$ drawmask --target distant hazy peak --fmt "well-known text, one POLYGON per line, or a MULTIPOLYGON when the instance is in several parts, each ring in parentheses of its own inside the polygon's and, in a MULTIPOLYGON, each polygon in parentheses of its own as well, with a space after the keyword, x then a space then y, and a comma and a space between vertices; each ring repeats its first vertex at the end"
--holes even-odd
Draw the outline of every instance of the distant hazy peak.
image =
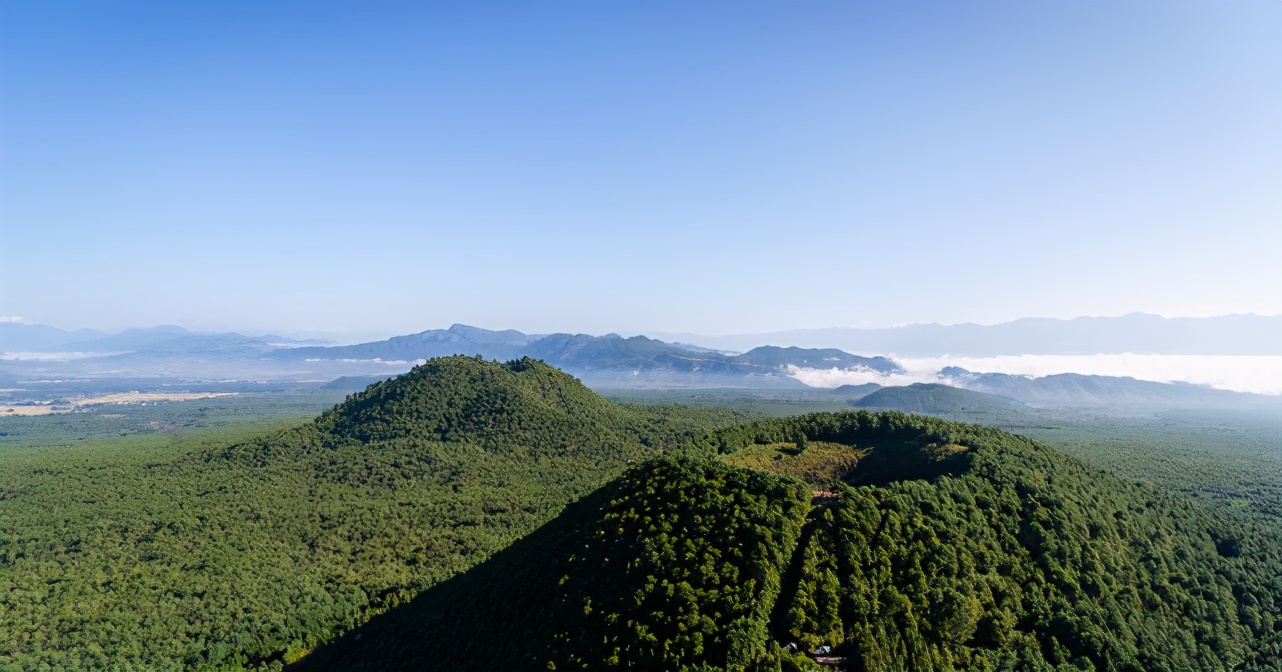
POLYGON ((448 331, 461 335, 470 336, 518 335, 523 337, 527 336, 521 332, 511 329, 503 330, 493 330, 456 323, 448 327, 448 331))
POLYGON ((718 349, 743 351, 766 345, 788 345, 806 348, 837 348, 854 353, 883 353, 901 357, 1036 355, 1154 354, 1175 355, 1282 355, 1282 316, 1230 315, 1202 318, 1167 318, 1150 314, 1136 313, 1119 317, 1025 318, 992 325, 966 324, 917 324, 888 328, 848 328, 806 329, 766 333, 714 336, 675 334, 660 337, 718 349))

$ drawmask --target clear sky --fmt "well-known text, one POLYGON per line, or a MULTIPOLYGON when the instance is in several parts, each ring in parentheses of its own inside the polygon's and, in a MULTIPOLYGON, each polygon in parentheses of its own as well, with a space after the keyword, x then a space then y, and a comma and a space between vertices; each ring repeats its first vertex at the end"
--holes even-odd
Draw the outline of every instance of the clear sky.
POLYGON ((734 333, 799 328, 1155 312, 1167 315, 1282 312, 1282 2, 565 2, 523 3, 117 2, 9 0, 0 4, 0 314, 60 326, 110 329, 164 323, 214 330, 395 334, 463 323, 527 331, 734 333))

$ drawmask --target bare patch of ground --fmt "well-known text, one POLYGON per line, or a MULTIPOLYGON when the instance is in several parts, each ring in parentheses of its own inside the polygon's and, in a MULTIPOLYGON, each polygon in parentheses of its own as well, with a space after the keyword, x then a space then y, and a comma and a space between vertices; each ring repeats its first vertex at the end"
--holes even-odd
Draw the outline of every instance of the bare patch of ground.
MULTIPOLYGON (((51 414, 55 411, 53 405, 0 405, 0 417, 27 416, 34 416, 51 414)), ((71 410, 67 407, 58 407, 60 412, 65 412, 65 410, 71 410)))
POLYGON ((181 401, 208 398, 234 396, 238 393, 230 392, 162 393, 151 393, 129 392, 88 397, 71 400, 72 405, 83 406, 107 404, 127 404, 160 401, 181 401))
POLYGON ((233 392, 157 393, 127 392, 71 399, 67 403, 53 404, 10 405, 0 405, 0 417, 33 416, 70 412, 86 406, 147 403, 163 401, 180 401, 231 396, 238 394, 233 392))

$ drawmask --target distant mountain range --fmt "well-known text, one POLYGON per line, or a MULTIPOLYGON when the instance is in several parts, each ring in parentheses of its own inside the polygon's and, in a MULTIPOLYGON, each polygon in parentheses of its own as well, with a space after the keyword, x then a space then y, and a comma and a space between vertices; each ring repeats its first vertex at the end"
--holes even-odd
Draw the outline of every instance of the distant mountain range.
POLYGON ((251 337, 233 333, 212 334, 191 332, 174 326, 138 329, 92 338, 84 332, 65 332, 40 325, 4 324, 0 352, 7 353, 6 378, 11 381, 25 377, 106 376, 137 378, 163 377, 210 380, 326 380, 342 377, 377 377, 399 373, 426 359, 455 354, 476 355, 485 359, 508 360, 527 356, 548 362, 598 387, 665 388, 702 387, 806 389, 805 385, 789 375, 789 368, 834 368, 884 374, 902 372, 898 364, 888 358, 856 356, 839 350, 763 347, 736 355, 696 346, 664 342, 641 336, 567 334, 531 335, 512 330, 494 331, 463 325, 366 343, 338 346, 301 345, 276 337, 251 337))
MULTIPOLYGON (((855 399, 880 389, 916 382, 950 386, 882 394, 887 399, 910 394, 888 406, 972 403, 946 390, 955 388, 1003 397, 1032 406, 1110 406, 1274 404, 1282 399, 1225 391, 1197 385, 1161 383, 1118 377, 1064 374, 1039 377, 977 372, 949 366, 936 373, 908 372, 892 357, 853 355, 843 349, 761 345, 741 353, 638 336, 568 334, 532 335, 513 330, 496 331, 461 325, 354 345, 318 346, 273 336, 198 333, 171 326, 129 330, 111 335, 87 331, 68 332, 40 325, 0 323, 0 387, 22 391, 36 388, 65 391, 78 380, 100 391, 111 380, 128 381, 128 388, 180 384, 195 388, 233 385, 322 384, 339 379, 336 390, 402 373, 417 363, 439 356, 459 354, 503 361, 528 357, 549 363, 600 389, 640 389, 727 388, 807 391, 804 372, 840 374, 863 384, 843 386, 823 393, 855 399)), ((908 327, 903 334, 956 329, 959 335, 986 329, 1009 345, 1017 340, 1012 334, 1036 328, 1060 334, 1047 343, 1067 343, 1064 329, 1081 331, 1130 321, 1176 328, 1189 338, 1166 340, 1166 350, 1193 349, 1195 331, 1205 337, 1238 323, 1248 325, 1243 334, 1224 338, 1225 348, 1265 352, 1263 340, 1248 348, 1247 344, 1279 319, 1242 316, 1211 319, 1195 330, 1188 320, 1165 320, 1151 316, 1073 320, 1025 320, 993 327, 908 327)), ((927 347, 909 339, 906 347, 927 347)))
POLYGON ((283 362, 360 361, 413 361, 454 354, 475 354, 487 359, 507 360, 525 356, 542 360, 598 386, 619 385, 630 387, 805 387, 786 373, 788 367, 858 369, 883 374, 901 372, 899 365, 885 357, 863 357, 832 349, 761 347, 739 355, 727 355, 713 350, 663 342, 642 336, 627 338, 614 334, 595 336, 580 334, 527 335, 516 331, 492 331, 457 324, 445 330, 432 330, 376 342, 345 346, 288 348, 273 351, 270 356, 283 362))
POLYGON ((940 371, 940 378, 952 386, 1016 400, 1032 406, 1046 406, 1121 405, 1133 407, 1160 404, 1183 403, 1194 405, 1240 403, 1248 397, 1262 397, 1184 383, 1167 383, 1138 380, 1133 378, 1074 374, 1055 374, 1036 378, 998 373, 974 373, 958 367, 946 367, 940 371))
POLYGON ((874 353, 905 357, 1031 355, 1153 354, 1176 355, 1282 355, 1282 316, 1231 315, 1203 318, 1166 318, 1149 314, 1137 313, 1119 317, 1081 317, 1072 319, 1028 318, 993 325, 961 324, 956 325, 918 324, 899 327, 860 329, 850 328, 812 329, 742 335, 708 336, 689 334, 661 334, 657 336, 729 351, 742 351, 766 344, 840 348, 851 352, 874 353))
POLYGON ((104 338, 107 334, 98 330, 84 329, 69 331, 45 325, 9 322, 0 322, 0 352, 13 352, 67 350, 66 346, 70 344, 104 338))
POLYGON ((173 325, 129 329, 113 334, 90 329, 68 331, 45 325, 20 323, 0 323, 0 353, 30 352, 37 353, 64 352, 95 353, 119 353, 139 351, 187 351, 226 347, 229 343, 273 347, 284 345, 311 345, 316 341, 304 341, 274 335, 246 336, 234 332, 214 333, 195 332, 173 325))
MULTIPOLYGON (((1072 319, 1026 318, 993 325, 963 324, 917 324, 888 328, 848 328, 808 329, 752 334, 711 336, 682 333, 649 335, 674 348, 697 352, 745 352, 763 346, 789 346, 803 348, 836 348, 848 352, 907 357, 955 356, 1136 354, 1193 355, 1282 355, 1282 316, 1232 315, 1201 318, 1165 318, 1152 314, 1136 313, 1118 317, 1081 317, 1072 319)), ((0 323, 0 352, 45 352, 56 351, 111 352, 130 351, 168 341, 188 341, 210 336, 171 325, 132 329, 111 335, 91 329, 68 331, 38 324, 0 323)), ((375 342, 346 346, 346 358, 405 357, 430 351, 449 354, 474 348, 507 349, 513 353, 548 336, 526 334, 514 330, 494 331, 457 324, 448 329, 431 330, 375 342)), ((317 341, 304 341, 278 336, 242 336, 238 334, 218 334, 273 344, 317 345, 317 341)))

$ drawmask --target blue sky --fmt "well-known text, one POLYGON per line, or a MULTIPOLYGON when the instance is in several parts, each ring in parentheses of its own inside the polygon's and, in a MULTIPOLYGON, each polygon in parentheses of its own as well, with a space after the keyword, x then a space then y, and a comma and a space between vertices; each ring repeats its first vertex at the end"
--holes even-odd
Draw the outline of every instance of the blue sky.
POLYGON ((735 333, 799 328, 1155 312, 1169 316, 1282 311, 1282 2, 408 3, 140 3, 15 1, 0 3, 0 314, 66 327, 118 328, 171 322, 196 329, 393 334, 463 323, 531 331, 735 333))

